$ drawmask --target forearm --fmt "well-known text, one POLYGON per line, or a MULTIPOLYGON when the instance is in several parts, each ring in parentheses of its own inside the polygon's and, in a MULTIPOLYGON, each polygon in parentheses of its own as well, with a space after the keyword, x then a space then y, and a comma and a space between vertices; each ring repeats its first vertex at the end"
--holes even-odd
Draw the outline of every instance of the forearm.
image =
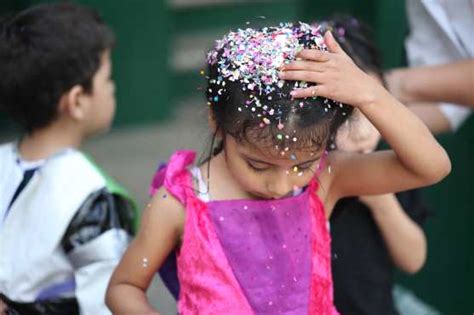
POLYGON ((393 75, 398 77, 400 84, 400 100, 405 103, 416 102, 445 102, 474 107, 474 58, 444 65, 394 70, 393 75))
POLYGON ((379 90, 374 92, 373 98, 368 100, 360 109, 363 113, 379 131, 384 139, 391 147, 395 152, 398 160, 402 167, 411 173, 420 185, 428 185, 439 181, 449 173, 450 169, 450 160, 445 151, 434 138, 431 133, 422 121, 384 89, 380 88, 379 90))
POLYGON ((427 250, 426 239, 423 231, 405 212, 396 198, 393 194, 367 197, 366 203, 371 210, 372 215, 382 235, 390 255, 395 265, 402 270, 408 273, 414 273, 420 270, 425 263, 427 250))
POLYGON ((418 117, 419 117, 431 132, 436 135, 445 133, 454 132, 449 121, 440 109, 439 104, 425 103, 423 104, 417 103, 415 104, 411 104, 407 107, 418 117))
POLYGON ((149 303, 144 291, 138 288, 131 285, 125 284, 115 284, 110 286, 107 292, 106 299, 106 304, 113 314, 118 315, 138 314, 142 314, 159 315, 159 312, 155 310, 149 303))

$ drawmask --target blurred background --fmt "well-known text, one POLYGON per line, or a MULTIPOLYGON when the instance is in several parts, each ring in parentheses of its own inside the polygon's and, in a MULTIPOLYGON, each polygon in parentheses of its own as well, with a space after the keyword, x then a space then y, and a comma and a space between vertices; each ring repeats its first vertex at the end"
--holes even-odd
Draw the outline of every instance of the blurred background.
MULTIPOLYGON (((210 0, 82 0, 77 2, 96 8, 116 32, 118 42, 113 54, 114 76, 117 87, 117 113, 113 130, 109 134, 97 137, 86 143, 84 149, 110 174, 129 190, 141 208, 147 203, 148 184, 159 161, 165 161, 176 148, 192 148, 203 154, 210 139, 207 131, 205 102, 202 89, 205 82, 199 71, 203 69, 205 52, 211 47, 215 39, 220 38, 231 29, 249 26, 273 25, 285 21, 302 21, 309 22, 338 13, 349 13, 373 26, 385 69, 405 65, 404 39, 408 32, 403 0, 394 0, 210 0)), ((434 213, 425 226, 429 245, 427 264, 422 271, 414 276, 397 275, 398 281, 443 314, 471 314, 474 310, 474 193, 472 179, 474 172, 474 124, 472 116, 457 133, 440 137, 441 142, 451 156, 453 167, 451 175, 439 185, 424 190, 426 201, 434 213)), ((175 303, 157 279, 149 293, 153 302, 165 314, 175 314, 175 303)), ((0 0, 0 14, 17 10, 45 1, 31 0, 0 0)), ((16 136, 15 126, 0 112, 0 141, 4 142, 16 136)))

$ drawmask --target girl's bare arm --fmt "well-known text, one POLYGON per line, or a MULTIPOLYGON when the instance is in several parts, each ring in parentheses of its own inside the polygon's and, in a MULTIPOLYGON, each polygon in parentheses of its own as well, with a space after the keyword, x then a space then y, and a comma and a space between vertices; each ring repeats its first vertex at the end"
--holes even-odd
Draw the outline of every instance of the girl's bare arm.
POLYGON ((182 205, 163 188, 160 188, 144 211, 139 232, 127 250, 112 276, 106 295, 106 304, 114 314, 159 314, 148 302, 146 295, 146 291, 157 271, 168 255, 178 243, 183 230, 184 220, 184 210, 182 205))

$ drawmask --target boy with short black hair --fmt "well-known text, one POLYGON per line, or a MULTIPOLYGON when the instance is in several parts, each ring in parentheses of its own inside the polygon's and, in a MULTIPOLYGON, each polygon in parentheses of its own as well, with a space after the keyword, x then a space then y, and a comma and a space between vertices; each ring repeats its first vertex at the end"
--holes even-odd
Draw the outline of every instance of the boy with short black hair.
POLYGON ((132 232, 133 204, 125 194, 114 190, 101 172, 77 149, 86 138, 109 129, 115 110, 114 83, 111 78, 111 66, 110 53, 115 41, 113 33, 94 10, 71 3, 56 3, 36 6, 4 19, 0 23, 0 109, 5 110, 26 132, 18 142, 0 145, 0 313, 17 314, 100 314, 109 313, 104 303, 105 290, 111 274, 127 245, 132 232))

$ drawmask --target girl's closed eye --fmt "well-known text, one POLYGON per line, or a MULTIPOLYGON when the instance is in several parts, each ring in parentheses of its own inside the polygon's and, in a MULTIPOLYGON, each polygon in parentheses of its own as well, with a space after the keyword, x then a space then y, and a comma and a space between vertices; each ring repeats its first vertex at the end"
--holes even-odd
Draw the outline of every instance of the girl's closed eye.
MULTIPOLYGON (((269 164, 257 161, 250 160, 246 160, 246 162, 250 169, 257 172, 263 172, 268 170, 272 167, 269 164)), ((303 171, 312 170, 313 166, 315 166, 315 163, 320 159, 316 159, 314 160, 309 161, 296 165, 292 166, 291 169, 296 170, 299 172, 303 171)))
POLYGON ((257 172, 263 172, 269 169, 270 169, 270 166, 268 164, 260 162, 258 162, 250 160, 246 160, 246 162, 250 169, 257 172))
POLYGON ((304 162, 306 163, 299 164, 296 166, 299 170, 303 171, 311 169, 315 164, 315 162, 318 160, 311 160, 313 161, 304 162))
POLYGON ((293 166, 292 168, 293 172, 300 174, 307 171, 315 172, 316 162, 317 160, 314 160, 306 162, 293 166))

